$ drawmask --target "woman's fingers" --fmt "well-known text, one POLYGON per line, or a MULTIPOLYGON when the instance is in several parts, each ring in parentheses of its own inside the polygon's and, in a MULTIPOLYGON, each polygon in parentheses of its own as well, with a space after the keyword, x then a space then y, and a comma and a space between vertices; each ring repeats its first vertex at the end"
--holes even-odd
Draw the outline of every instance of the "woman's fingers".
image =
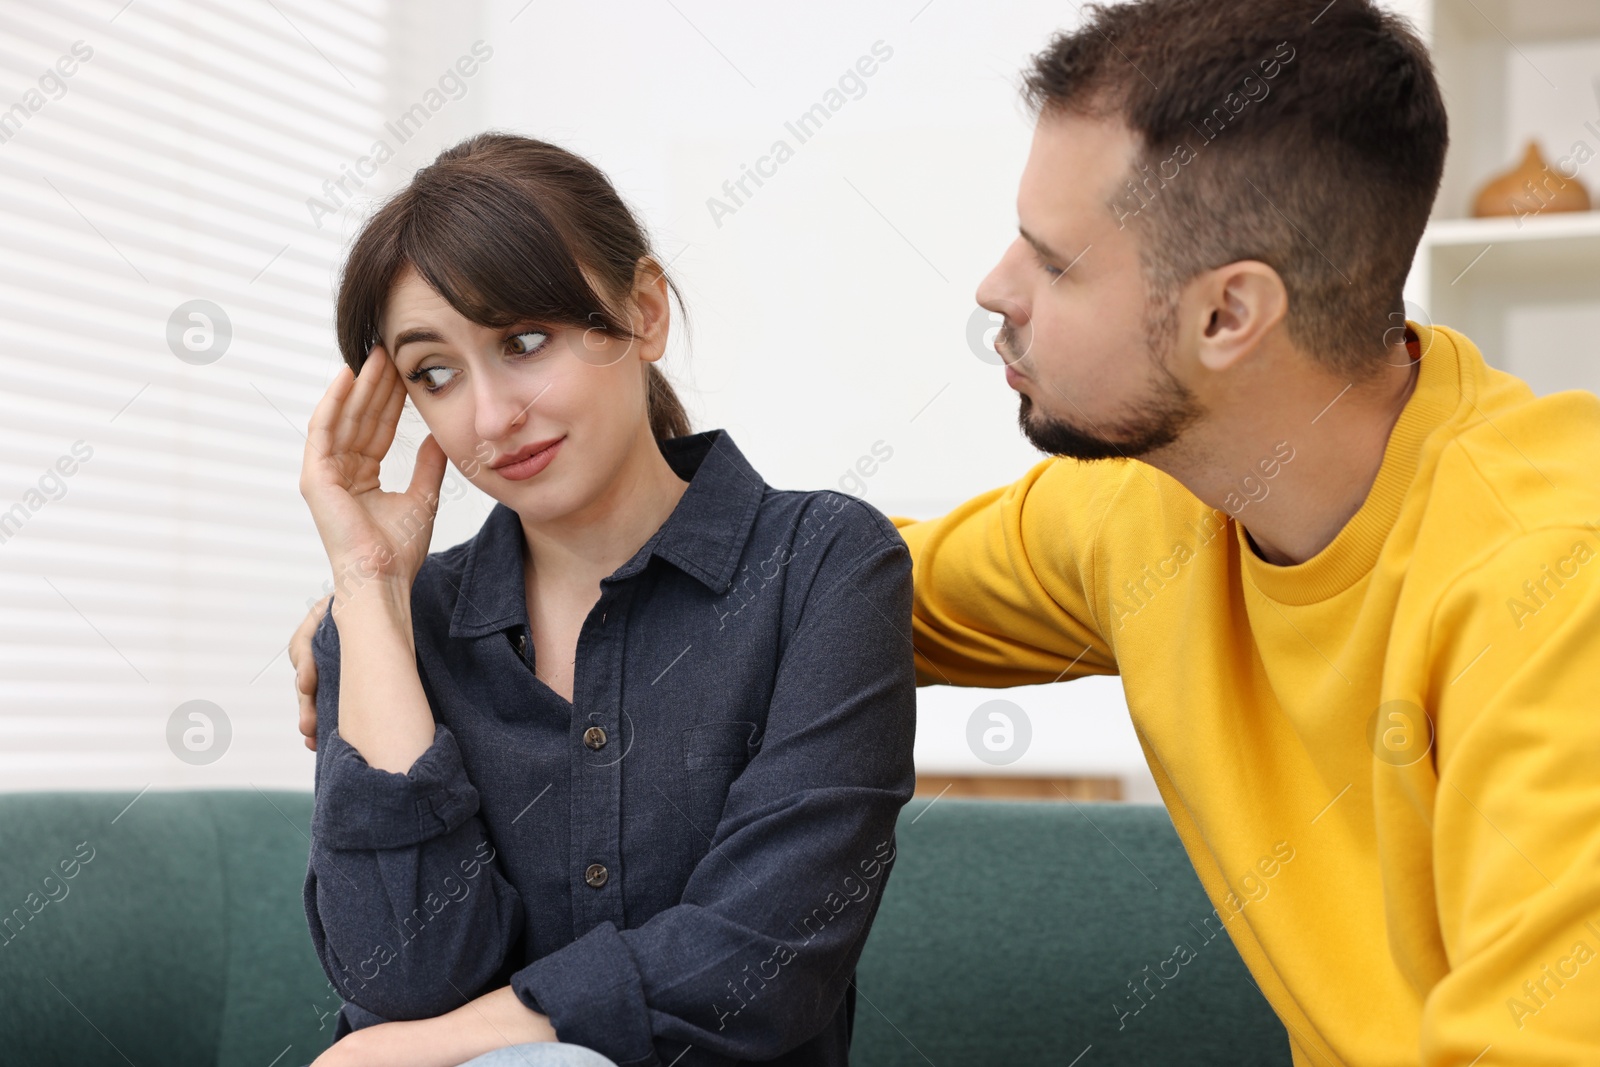
MULTIPOLYGON (((409 510, 412 515, 426 514, 426 533, 435 514, 446 461, 441 448, 430 436, 406 494, 382 492, 379 465, 393 442, 407 396, 403 379, 381 346, 375 346, 358 374, 342 366, 312 414, 300 484, 337 574, 350 557, 387 546, 393 552, 397 510, 409 510)), ((314 672, 303 692, 301 719, 309 740, 315 727, 315 704, 308 701, 315 686, 314 672)), ((411 561, 401 545, 402 559, 411 561)))
POLYGON ((364 453, 375 421, 372 409, 373 402, 383 383, 383 372, 389 361, 378 357, 379 349, 375 346, 364 363, 348 398, 341 411, 335 438, 343 451, 364 453))
POLYGON ((345 400, 351 390, 354 379, 348 365, 341 365, 323 396, 316 406, 308 423, 307 438, 307 467, 312 457, 323 458, 330 456, 334 449, 334 427, 345 400))
POLYGON ((412 478, 406 494, 436 511, 447 459, 442 448, 431 433, 424 438, 417 452, 412 478))
POLYGON ((356 472, 347 464, 338 462, 344 456, 363 456, 377 462, 381 461, 393 439, 393 422, 397 424, 399 411, 404 402, 404 387, 381 346, 375 346, 359 373, 354 375, 347 365, 340 368, 312 415, 307 434, 308 450, 323 460, 334 461, 347 478, 356 472))
MULTIPOLYGON (((390 371, 385 373, 389 388, 383 396, 381 410, 377 411, 372 438, 368 445, 369 453, 380 457, 386 454, 393 441, 403 409, 407 394, 397 369, 391 365, 390 371)), ((378 406, 375 400, 374 408, 378 406)), ((377 352, 382 353, 381 347, 377 352)))

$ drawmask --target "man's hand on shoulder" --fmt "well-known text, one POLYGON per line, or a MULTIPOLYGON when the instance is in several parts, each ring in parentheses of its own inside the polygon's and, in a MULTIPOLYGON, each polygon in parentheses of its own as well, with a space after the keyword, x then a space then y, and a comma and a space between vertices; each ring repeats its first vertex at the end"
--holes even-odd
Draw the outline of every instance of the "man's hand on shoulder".
POLYGON ((318 600, 299 625, 289 643, 288 650, 291 663, 295 670, 295 687, 299 704, 299 730, 304 736, 304 745, 311 750, 316 750, 317 711, 315 699, 317 672, 312 649, 312 638, 321 620, 325 615, 332 596, 331 593, 318 600))

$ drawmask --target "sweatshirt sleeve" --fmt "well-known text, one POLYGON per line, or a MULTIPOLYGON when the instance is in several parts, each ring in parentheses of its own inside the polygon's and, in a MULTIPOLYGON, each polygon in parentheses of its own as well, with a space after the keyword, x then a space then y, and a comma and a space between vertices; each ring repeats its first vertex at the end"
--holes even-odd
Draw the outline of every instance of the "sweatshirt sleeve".
POLYGON ((1521 535, 1453 585, 1441 602, 1432 629, 1432 702, 1437 729, 1437 782, 1432 800, 1433 857, 1438 919, 1449 968, 1426 995, 1422 1023, 1422 1064, 1517 1065, 1600 1062, 1600 699, 1600 560, 1594 531, 1570 527, 1521 535))
POLYGON ((1000 687, 1053 682, 1091 674, 1117 674, 1115 655, 1095 610, 1092 586, 1096 536, 1112 497, 1130 473, 1131 464, 1088 464, 1052 459, 1037 463, 1018 481, 974 497, 941 518, 920 521, 904 516, 890 516, 914 557, 914 635, 917 684, 1000 687))
POLYGON ((523 918, 519 896, 503 875, 479 817, 477 791, 467 777, 454 736, 438 724, 431 744, 404 774, 374 768, 337 733, 340 680, 339 640, 329 607, 311 642, 318 673, 315 790, 304 904, 314 946, 326 974, 345 1000, 364 1010, 347 1016, 399 1020, 435 1017, 484 992, 521 933, 523 918))
POLYGON ((802 614, 783 651, 758 750, 733 781, 719 822, 691 826, 709 845, 676 903, 632 930, 605 922, 512 975, 511 985, 523 1002, 547 1012, 561 1040, 589 1046, 625 1067, 670 1061, 687 1045, 724 1062, 775 1060, 824 1029, 845 996, 894 859, 896 819, 914 790, 915 679, 909 654, 910 564, 908 553, 887 522, 877 515, 866 531, 872 542, 830 554, 806 596, 802 614))

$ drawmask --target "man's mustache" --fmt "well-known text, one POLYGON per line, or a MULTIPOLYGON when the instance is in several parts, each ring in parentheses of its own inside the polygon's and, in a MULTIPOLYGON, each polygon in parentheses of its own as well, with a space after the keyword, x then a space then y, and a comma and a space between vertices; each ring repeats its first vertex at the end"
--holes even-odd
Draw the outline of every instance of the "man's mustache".
POLYGON ((1027 353, 1025 349, 1019 352, 1014 344, 1015 338, 1015 331, 1007 318, 997 330, 993 343, 996 351, 1005 363, 1014 367, 1021 371, 1020 363, 1027 353))

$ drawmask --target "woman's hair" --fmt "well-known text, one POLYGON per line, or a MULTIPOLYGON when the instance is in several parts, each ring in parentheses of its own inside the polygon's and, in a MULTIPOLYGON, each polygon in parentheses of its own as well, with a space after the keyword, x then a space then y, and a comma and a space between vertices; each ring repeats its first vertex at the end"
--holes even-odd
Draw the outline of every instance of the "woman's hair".
MULTIPOLYGON (((636 339, 617 303, 631 294, 644 257, 665 275, 637 219, 599 168, 563 148, 535 139, 504 133, 481 133, 445 150, 369 218, 353 245, 341 277, 336 310, 336 333, 343 360, 357 373, 380 336, 379 320, 395 281, 408 264, 460 314, 481 326, 502 327, 529 320, 545 324, 599 329, 624 341, 636 339)), ((648 366, 648 418, 657 441, 687 435, 692 431, 685 409, 663 372, 653 363, 648 366)), ((669 277, 667 284, 682 309, 682 296, 669 277)))

